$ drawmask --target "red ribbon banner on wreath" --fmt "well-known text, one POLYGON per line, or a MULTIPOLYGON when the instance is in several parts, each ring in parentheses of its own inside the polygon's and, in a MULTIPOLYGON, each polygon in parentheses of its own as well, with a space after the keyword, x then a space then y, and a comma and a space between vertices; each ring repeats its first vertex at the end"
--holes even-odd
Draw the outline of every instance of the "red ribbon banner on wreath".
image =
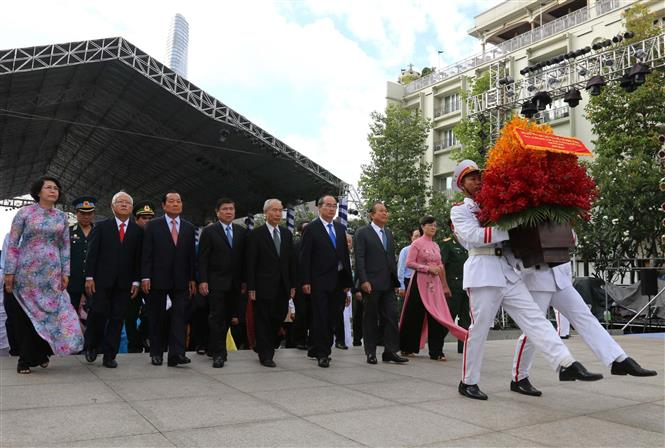
POLYGON ((528 149, 538 150, 582 156, 592 156, 591 152, 584 144, 581 140, 573 137, 564 137, 537 131, 532 131, 516 128, 515 131, 517 137, 523 146, 528 149))

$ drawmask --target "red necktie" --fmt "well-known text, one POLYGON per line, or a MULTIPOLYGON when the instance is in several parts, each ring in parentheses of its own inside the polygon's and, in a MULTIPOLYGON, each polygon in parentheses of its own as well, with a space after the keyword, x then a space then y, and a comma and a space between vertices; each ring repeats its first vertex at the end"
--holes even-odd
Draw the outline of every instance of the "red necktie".
POLYGON ((173 218, 171 221, 172 226, 171 229, 171 233, 174 244, 175 245, 177 246, 178 236, 176 221, 173 218))
POLYGON ((121 242, 123 242, 125 234, 125 229, 124 231, 125 223, 123 222, 121 222, 119 228, 119 237, 121 242))

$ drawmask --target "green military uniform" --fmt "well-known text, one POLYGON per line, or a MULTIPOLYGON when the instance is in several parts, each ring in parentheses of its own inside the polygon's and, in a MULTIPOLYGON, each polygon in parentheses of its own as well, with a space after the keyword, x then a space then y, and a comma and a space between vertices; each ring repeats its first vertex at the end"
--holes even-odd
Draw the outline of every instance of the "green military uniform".
MULTIPOLYGON (((67 289, 71 302, 78 314, 81 298, 85 291, 85 267, 88 245, 88 240, 92 231, 86 236, 80 225, 77 223, 69 227, 70 239, 70 276, 67 289)), ((72 203, 77 212, 89 213, 94 211, 96 199, 92 197, 86 196, 75 199, 72 203)), ((93 228, 95 224, 91 224, 93 228)))
MULTIPOLYGON (((143 292, 139 290, 138 296, 130 300, 125 317, 125 329, 127 337, 128 349, 128 353, 140 353, 144 351, 149 351, 149 343, 148 338, 149 332, 147 315, 146 298, 143 292), (140 325, 136 324, 140 318, 140 325)), ((154 217, 154 205, 148 201, 142 201, 135 204, 133 208, 133 216, 137 219, 141 216, 145 216, 154 217)))
MULTIPOLYGON (((441 252, 441 256, 445 266, 447 282, 452 293, 452 297, 448 300, 448 304, 453 320, 457 315, 459 325, 464 328, 468 329, 470 324, 469 303, 468 297, 466 292, 463 288, 463 267, 468 255, 467 250, 459 244, 455 238, 448 237, 444 239, 440 245, 441 252)), ((463 341, 458 341, 458 352, 462 353, 463 341)))

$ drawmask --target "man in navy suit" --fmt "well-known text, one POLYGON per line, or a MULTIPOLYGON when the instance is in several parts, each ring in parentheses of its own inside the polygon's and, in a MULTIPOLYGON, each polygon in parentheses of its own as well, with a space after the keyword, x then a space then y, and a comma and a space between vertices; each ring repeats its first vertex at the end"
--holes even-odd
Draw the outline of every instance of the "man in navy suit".
POLYGON ((140 259, 143 230, 130 219, 133 203, 131 196, 124 192, 119 192, 112 197, 112 208, 114 217, 101 222, 93 228, 88 245, 85 274, 85 289, 88 296, 93 297, 85 334, 85 357, 88 362, 94 362, 97 356, 96 350, 103 338, 103 366, 110 368, 117 367, 116 359, 123 322, 130 300, 137 300, 140 272, 140 259))
POLYGON ((213 358, 213 368, 222 368, 227 359, 226 338, 229 327, 232 323, 238 324, 240 297, 246 291, 245 260, 245 247, 247 232, 245 228, 233 223, 235 216, 235 202, 228 198, 222 198, 217 201, 215 210, 218 220, 203 229, 199 243, 198 263, 199 273, 199 293, 203 296, 208 298, 209 310, 209 329, 208 352, 213 358))
POLYGON ((347 293, 353 285, 350 257, 344 227, 339 223, 333 221, 337 211, 337 201, 332 195, 325 195, 318 200, 319 217, 307 225, 302 238, 300 260, 300 270, 303 293, 310 296, 312 311, 312 331, 313 349, 310 353, 317 357, 319 367, 329 368, 333 333, 344 307, 347 293))
POLYGON ((171 301, 170 324, 168 347, 168 366, 175 366, 192 362, 185 354, 186 314, 186 301, 193 296, 196 290, 195 273, 195 230, 193 225, 180 217, 183 206, 180 194, 175 191, 168 191, 161 200, 165 215, 151 220, 145 227, 141 266, 141 288, 148 297, 151 345, 150 351, 152 365, 161 365, 163 361, 164 344, 162 337, 167 321, 166 304, 167 294, 171 301))
POLYGON ((256 333, 256 349, 261 365, 268 367, 275 367, 274 356, 277 334, 288 312, 289 299, 295 297, 295 281, 296 259, 294 251, 292 233, 286 228, 279 225, 282 217, 283 209, 282 203, 277 199, 268 199, 264 204, 265 224, 256 228, 249 234, 247 244, 247 284, 249 300, 253 300, 255 335, 256 333))

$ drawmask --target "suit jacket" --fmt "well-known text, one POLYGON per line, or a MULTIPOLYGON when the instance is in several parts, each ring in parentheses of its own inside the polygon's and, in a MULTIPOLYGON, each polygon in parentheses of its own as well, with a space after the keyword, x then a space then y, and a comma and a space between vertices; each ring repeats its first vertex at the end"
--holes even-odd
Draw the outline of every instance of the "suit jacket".
POLYGON ((336 245, 334 246, 321 220, 317 218, 306 226, 302 238, 300 258, 300 275, 302 284, 310 284, 313 288, 330 291, 338 287, 343 288, 352 288, 353 280, 350 262, 350 256, 347 244, 344 227, 337 222, 333 222, 336 235, 336 245), (341 262, 342 270, 338 269, 341 262))
POLYGON ((392 233, 386 226, 383 230, 386 236, 387 244, 387 249, 384 249, 383 243, 371 224, 360 228, 356 232, 354 238, 354 248, 356 273, 360 284, 369 281, 374 290, 379 290, 383 291, 400 286, 397 274, 397 266, 394 247, 394 241, 392 233))
POLYGON ((283 226, 279 226, 280 234, 280 255, 277 254, 273 238, 267 226, 263 224, 249 233, 247 244, 247 286, 249 291, 256 291, 257 300, 266 300, 283 299, 288 300, 290 288, 296 288, 296 257, 293 246, 293 238, 291 232, 283 226), (285 292, 286 296, 280 297, 285 292))
POLYGON ((128 220, 123 241, 121 243, 115 217, 103 221, 94 226, 89 238, 85 269, 85 277, 92 277, 97 288, 108 288, 115 287, 130 290, 132 282, 140 282, 140 264, 143 235, 143 230, 132 221, 128 220))
POLYGON ((230 290, 239 291, 241 284, 246 281, 245 274, 245 251, 247 232, 245 228, 236 224, 232 224, 233 234, 233 247, 231 247, 220 221, 207 226, 202 230, 199 241, 198 256, 198 263, 199 281, 208 283, 211 290, 229 291, 230 290))
POLYGON ((151 288, 166 290, 170 289, 187 290, 189 281, 195 281, 195 231, 193 225, 181 218, 177 247, 173 242, 169 226, 165 218, 161 216, 148 222, 144 231, 141 270, 141 279, 151 279, 151 288))

